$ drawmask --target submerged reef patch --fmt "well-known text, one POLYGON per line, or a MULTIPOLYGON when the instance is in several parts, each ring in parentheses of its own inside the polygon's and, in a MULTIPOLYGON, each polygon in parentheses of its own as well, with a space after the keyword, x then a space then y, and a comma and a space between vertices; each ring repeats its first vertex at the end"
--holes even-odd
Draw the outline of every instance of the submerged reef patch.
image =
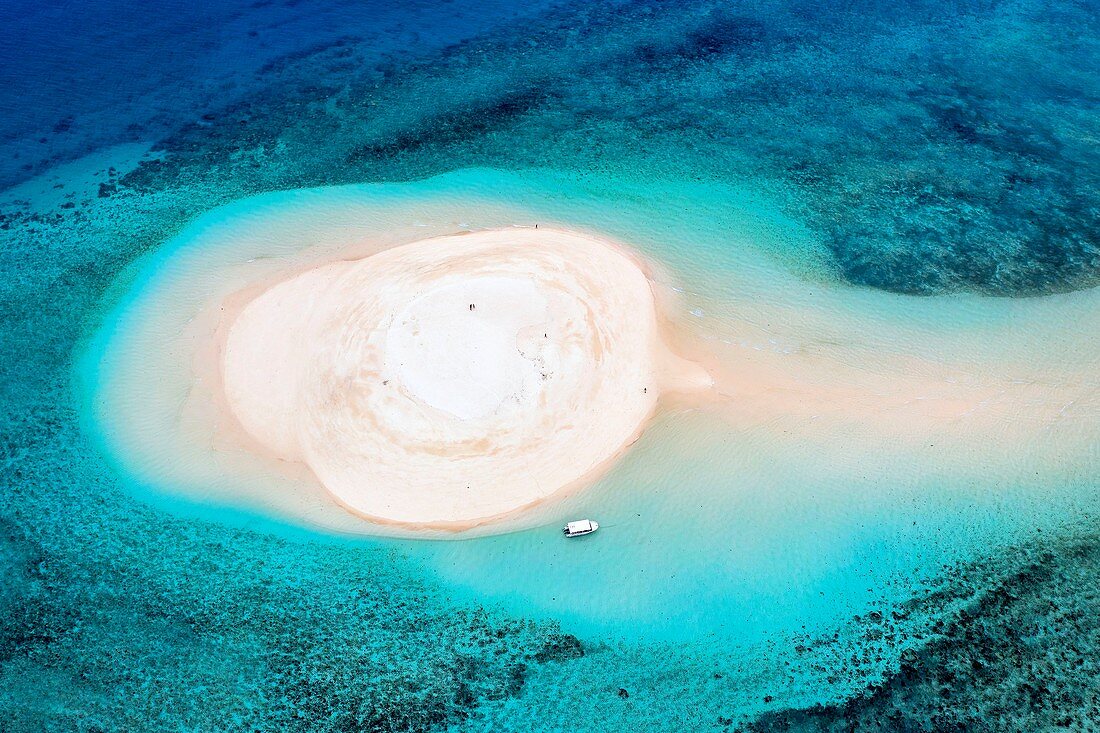
POLYGON ((956 3, 949 14, 923 3, 901 8, 806 8, 796 3, 731 11, 708 1, 671 7, 656 2, 553 10, 513 39, 504 34, 458 43, 427 60, 398 67, 375 65, 357 74, 327 72, 325 52, 298 59, 285 73, 314 81, 308 87, 289 83, 275 93, 255 94, 202 125, 192 125, 161 143, 166 160, 147 164, 123 182, 142 188, 180 180, 210 180, 231 158, 255 189, 422 177, 465 166, 520 167, 539 166, 622 175, 707 178, 766 187, 815 230, 837 276, 852 284, 914 295, 966 291, 1004 296, 1033 295, 1079 289, 1100 283, 1100 174, 1094 76, 1083 71, 1100 63, 1097 33, 1064 34, 1064 27, 1100 28, 1100 9, 1082 4, 956 3), (317 109, 318 115, 302 119, 301 108, 317 109))
MULTIPOLYGON (((488 608, 431 577, 406 546, 324 540, 235 516, 182 517, 134 497, 116 467, 107 464, 79 422, 71 363, 126 282, 126 268, 202 213, 251 194, 308 186, 417 178, 459 167, 558 168, 577 178, 725 182, 762 191, 809 230, 833 280, 870 289, 919 294, 965 291, 998 296, 1042 295, 1100 284, 1096 91, 1098 8, 1089 2, 965 1, 883 4, 748 3, 732 10, 715 2, 570 3, 411 61, 350 38, 281 59, 234 101, 164 123, 155 154, 85 187, 70 186, 45 202, 20 195, 0 202, 0 329, 15 358, 0 359, 0 614, 0 729, 16 732, 137 730, 442 731, 554 727, 564 710, 596 710, 608 730, 1079 730, 1097 727, 1097 529, 1094 522, 1044 534, 1036 543, 993 548, 981 563, 954 566, 936 594, 862 613, 855 635, 825 633, 822 643, 773 639, 768 654, 753 658, 711 642, 678 653, 674 644, 623 644, 488 608)), ((782 260, 802 258, 804 240, 762 244, 782 260)), ((80 118, 58 125, 56 135, 77 135, 88 123, 80 118)), ((710 216, 723 208, 699 199, 695 213, 710 216)), ((134 122, 123 136, 132 140, 153 128, 134 122)), ((1094 473, 1070 477, 1094 492, 1094 473)), ((765 339, 744 347, 784 348, 765 339)), ((870 548, 887 556, 893 543, 870 548)))
POLYGON ((1017 548, 1000 559, 956 567, 948 573, 941 587, 900 607, 899 612, 932 614, 927 642, 903 653, 896 669, 849 700, 802 709, 770 712, 739 729, 746 733, 834 731, 911 731, 915 733, 997 730, 1088 730, 1100 720, 1100 671, 1100 617, 1096 612, 1100 591, 1095 580, 1100 572, 1100 544, 1094 524, 1076 527, 1076 537, 1037 541, 1017 548))
POLYGON ((0 728, 12 731, 235 729, 282 731, 434 731, 474 715, 479 704, 519 694, 530 667, 583 654, 581 641, 556 629, 455 606, 434 589, 403 571, 400 556, 381 549, 317 544, 198 522, 171 520, 154 510, 119 500, 114 477, 91 459, 77 432, 64 428, 51 437, 8 433, 37 458, 22 461, 18 478, 8 469, 3 474, 6 509, 19 506, 19 515, 0 523, 5 582, 0 600, 0 728), (87 501, 87 510, 49 518, 53 501, 87 501))

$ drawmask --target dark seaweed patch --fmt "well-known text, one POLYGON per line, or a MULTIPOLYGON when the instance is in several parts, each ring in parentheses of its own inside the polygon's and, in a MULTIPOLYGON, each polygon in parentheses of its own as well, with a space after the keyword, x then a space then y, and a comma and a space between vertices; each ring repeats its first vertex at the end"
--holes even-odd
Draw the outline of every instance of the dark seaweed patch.
POLYGON ((569 634, 555 634, 546 640, 542 648, 535 652, 532 658, 537 662, 542 663, 549 661, 564 661, 583 657, 585 653, 583 644, 576 636, 569 634))
POLYGON ((711 18, 708 23, 688 34, 685 40, 676 50, 677 55, 693 60, 705 59, 709 57, 736 52, 763 42, 768 36, 768 30, 762 21, 747 17, 730 16, 722 14, 711 18))
POLYGON ((765 42, 773 33, 765 23, 754 18, 717 13, 710 15, 700 24, 678 36, 673 33, 660 40, 649 40, 641 43, 633 49, 631 61, 647 66, 665 66, 682 61, 696 62, 713 60, 718 57, 745 52, 765 42))
POLYGON ((504 126, 519 117, 546 103, 549 94, 538 89, 525 89, 468 108, 447 112, 430 119, 418 121, 413 127, 399 131, 384 140, 356 147, 348 157, 348 161, 356 163, 369 159, 378 159, 417 152, 428 147, 462 143, 504 126))

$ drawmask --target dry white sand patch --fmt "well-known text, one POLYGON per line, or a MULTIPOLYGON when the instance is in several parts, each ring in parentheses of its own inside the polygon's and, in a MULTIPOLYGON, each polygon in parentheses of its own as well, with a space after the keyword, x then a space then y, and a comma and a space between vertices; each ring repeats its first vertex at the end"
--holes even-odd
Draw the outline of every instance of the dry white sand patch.
POLYGON ((279 459, 305 463, 337 500, 356 513, 387 522, 460 528, 509 514, 592 479, 638 437, 663 391, 709 387, 710 379, 700 367, 673 356, 663 341, 650 283, 638 262, 615 244, 561 230, 507 229, 433 238, 397 247, 360 260, 325 264, 272 285, 245 305, 229 327, 222 353, 225 400, 246 431, 279 459))

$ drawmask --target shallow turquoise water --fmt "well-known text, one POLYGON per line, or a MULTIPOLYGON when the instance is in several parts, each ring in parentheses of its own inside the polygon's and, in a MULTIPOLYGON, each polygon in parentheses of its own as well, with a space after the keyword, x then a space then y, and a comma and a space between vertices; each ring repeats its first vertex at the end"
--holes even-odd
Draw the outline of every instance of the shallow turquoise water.
POLYGON ((556 730, 566 714, 595 716, 605 730, 834 730, 857 721, 866 730, 1089 730, 1097 722, 1097 442, 1078 428, 1096 415, 1088 333, 1096 274, 1096 9, 1088 4, 976 3, 834 6, 638 2, 540 6, 519 23, 508 9, 421 6, 382 17, 367 7, 241 6, 228 24, 201 17, 174 25, 175 6, 123 37, 145 45, 122 66, 74 53, 89 72, 63 84, 34 83, 57 59, 19 66, 40 26, 18 25, 12 69, 42 100, 5 104, 6 181, 43 173, 0 197, 3 387, 0 520, 0 730, 556 730), (1075 388, 1083 399, 1060 407, 1073 428, 1033 431, 1022 444, 1006 419, 1003 443, 879 453, 873 432, 856 423, 817 432, 808 424, 730 423, 690 411, 664 417, 602 482, 523 531, 450 543, 336 536, 228 499, 232 488, 209 463, 205 491, 149 477, 183 462, 167 457, 134 467, 97 420, 95 396, 113 319, 190 244, 243 216, 259 227, 278 211, 333 211, 399 204, 442 229, 550 220, 589 228, 627 240, 665 266, 664 283, 682 289, 679 316, 697 320, 729 350, 779 352, 806 344, 848 344, 854 362, 903 353, 959 365, 974 378, 1019 361, 1047 387, 1075 388), (143 65, 122 106, 107 80, 62 120, 74 79, 115 79, 127 64, 143 65), (605 529, 580 543, 559 540, 561 516, 598 516, 605 529), (259 73, 248 29, 275 36, 259 73), (226 85, 194 83, 214 63, 226 85))
MULTIPOLYGON (((767 422, 732 429, 717 417, 690 411, 663 417, 600 484, 539 511, 533 528, 462 541, 373 540, 367 546, 394 548, 466 603, 491 605, 516 616, 552 621, 585 639, 721 644, 759 650, 769 640, 824 633, 874 606, 901 601, 943 566, 1062 523, 1092 506, 1096 451, 1063 455, 1061 470, 1035 482, 1026 457, 1003 468, 994 454, 976 453, 973 460, 991 462, 983 472, 952 469, 941 454, 896 455, 861 446, 861 426, 810 428, 809 437, 777 431, 767 422), (578 543, 562 542, 556 527, 569 516, 597 516, 605 529, 578 543)), ((547 170, 516 174, 474 169, 415 183, 288 192, 246 200, 204 216, 138 269, 135 287, 83 359, 89 431, 101 433, 122 471, 136 464, 135 491, 172 511, 171 484, 191 508, 209 516, 225 504, 242 506, 235 524, 253 514, 293 525, 302 518, 271 508, 268 499, 208 491, 209 482, 233 483, 230 469, 196 475, 165 470, 165 465, 217 460, 216 454, 175 452, 186 434, 148 444, 141 435, 174 429, 189 382, 188 358, 168 338, 188 322, 222 272, 241 262, 288 262, 293 252, 317 241, 349 242, 390 230, 424 236, 440 231, 512 224, 577 227, 628 240, 668 270, 657 277, 667 286, 683 290, 679 316, 712 320, 713 338, 752 339, 741 320, 700 310, 749 303, 753 316, 791 318, 790 305, 831 318, 832 338, 872 343, 882 357, 895 348, 957 359, 976 372, 988 367, 988 347, 971 339, 995 340, 1011 303, 969 298, 924 299, 853 292, 813 267, 821 245, 764 198, 727 186, 585 180, 547 170), (113 414, 121 405, 150 400, 158 382, 178 379, 149 352, 160 347, 179 367, 179 387, 170 389, 166 417, 146 423, 141 408, 113 414), (133 335, 149 319, 159 322, 154 340, 133 335), (156 378, 119 376, 135 370, 156 378)), ((824 335, 794 322, 774 325, 777 338, 741 346, 796 352, 824 335)), ((352 522, 339 531, 371 532, 352 522)), ((1030 311, 1017 309, 1014 330, 1030 311)), ((248 277, 238 273, 227 280, 237 286, 248 277)), ((1060 314, 1055 302, 1041 312, 1060 314)))

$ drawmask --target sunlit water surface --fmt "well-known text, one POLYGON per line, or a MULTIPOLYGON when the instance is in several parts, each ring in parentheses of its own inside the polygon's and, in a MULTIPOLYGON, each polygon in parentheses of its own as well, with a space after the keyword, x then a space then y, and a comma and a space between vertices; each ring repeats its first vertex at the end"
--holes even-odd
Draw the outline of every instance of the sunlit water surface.
MULTIPOLYGON (((672 318, 697 325, 705 338, 737 350, 794 353, 824 339, 858 348, 869 345, 867 370, 897 353, 939 357, 980 375, 1002 357, 1000 337, 1022 330, 1023 344, 1046 350, 1061 329, 1037 329, 1034 320, 1095 314, 1096 295, 1086 293, 1028 302, 967 297, 921 298, 855 290, 835 283, 813 267, 816 243, 763 199, 729 187, 627 183, 610 179, 580 183, 550 171, 519 175, 482 170, 455 173, 420 183, 323 189, 265 196, 210 213, 134 269, 131 288, 82 362, 89 425, 100 434, 113 460, 132 474, 134 490, 147 499, 215 516, 232 509, 234 522, 250 516, 397 547, 460 596, 530 618, 554 619, 583 637, 757 644, 771 637, 822 632, 875 603, 904 598, 918 582, 941 566, 1065 520, 1090 501, 1097 457, 1079 421, 1071 428, 1087 447, 1070 449, 1056 471, 1039 458, 1063 436, 1039 430, 1012 459, 996 449, 943 445, 898 452, 881 449, 855 411, 845 424, 798 415, 796 430, 786 430, 784 415, 742 423, 693 407, 664 412, 616 467, 593 487, 540 506, 522 521, 443 541, 361 538, 393 531, 343 514, 319 492, 307 498, 284 476, 246 478, 247 450, 219 446, 208 437, 209 421, 186 405, 196 387, 194 317, 212 296, 287 267, 304 251, 334 251, 367 241, 393 243, 432 234, 494 226, 549 224, 597 232, 634 245, 655 264, 658 286, 674 297, 672 318), (601 521, 598 535, 566 542, 557 530, 564 520, 585 515, 601 521)), ((1082 380, 1079 392, 1091 400, 1090 374, 1072 371, 1093 352, 1087 340, 1064 340, 1065 356, 1037 353, 1054 380, 1082 380)), ((1015 413, 981 429, 1010 435, 1015 413)))

